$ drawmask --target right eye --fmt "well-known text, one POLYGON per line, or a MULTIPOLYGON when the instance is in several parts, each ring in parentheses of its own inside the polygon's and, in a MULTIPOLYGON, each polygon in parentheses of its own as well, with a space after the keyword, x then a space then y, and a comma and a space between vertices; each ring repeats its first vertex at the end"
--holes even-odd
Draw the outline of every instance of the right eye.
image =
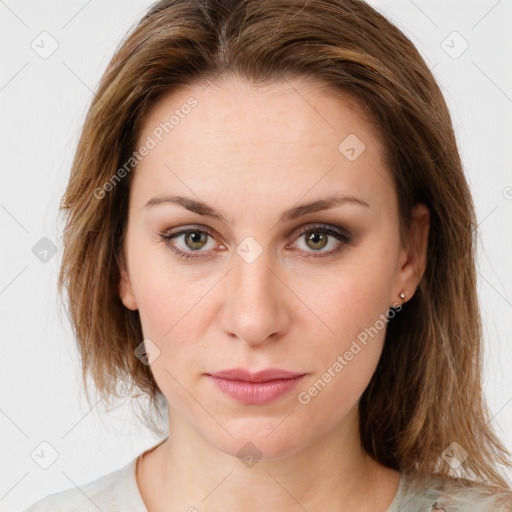
MULTIPOLYGON (((194 258, 198 258, 203 257, 199 254, 193 254, 198 253, 207 252, 207 250, 200 250, 208 245, 208 238, 214 238, 210 231, 197 228, 189 228, 187 229, 178 229, 174 231, 168 231, 164 233, 159 233, 160 239, 179 257, 183 259, 194 258), (174 240, 181 240, 182 248, 178 247, 174 240)), ((214 245, 209 249, 214 249, 214 245)))

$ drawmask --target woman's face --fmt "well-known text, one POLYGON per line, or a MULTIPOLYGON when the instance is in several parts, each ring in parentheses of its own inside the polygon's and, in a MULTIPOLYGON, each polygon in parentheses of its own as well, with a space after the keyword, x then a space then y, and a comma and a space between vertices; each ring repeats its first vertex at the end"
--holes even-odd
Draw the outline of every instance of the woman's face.
POLYGON ((258 88, 232 77, 217 85, 185 87, 162 99, 147 117, 137 145, 142 156, 131 183, 127 233, 124 247, 126 262, 119 291, 126 308, 138 309, 154 378, 169 404, 171 417, 178 415, 191 431, 222 451, 234 455, 250 448, 262 458, 278 458, 293 454, 328 436, 355 432, 358 400, 374 374, 383 346, 388 308, 399 301, 398 294, 403 290, 408 300, 419 282, 422 262, 399 244, 397 197, 390 172, 384 167, 383 149, 371 125, 362 119, 349 97, 323 94, 318 84, 293 79, 258 88), (299 373, 300 378, 263 383, 234 382, 209 376, 234 367, 256 372, 270 367, 299 373))

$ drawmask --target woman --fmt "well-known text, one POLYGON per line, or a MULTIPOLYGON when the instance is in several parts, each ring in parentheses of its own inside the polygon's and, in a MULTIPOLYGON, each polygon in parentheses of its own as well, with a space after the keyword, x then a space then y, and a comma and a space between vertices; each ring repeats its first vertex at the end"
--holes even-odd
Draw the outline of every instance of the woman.
POLYGON ((122 44, 106 70, 83 127, 62 209, 66 212, 65 248, 59 284, 69 295, 69 310, 82 354, 84 380, 90 372, 99 391, 113 397, 123 382, 151 398, 150 418, 163 411, 168 420, 167 437, 122 468, 88 484, 47 497, 27 510, 217 511, 351 510, 376 512, 511 510, 512 490, 498 466, 510 467, 505 448, 492 430, 481 387, 481 328, 476 291, 474 252, 475 215, 446 103, 425 62, 405 35, 366 3, 354 0, 281 0, 221 1, 164 0, 156 3, 122 44))

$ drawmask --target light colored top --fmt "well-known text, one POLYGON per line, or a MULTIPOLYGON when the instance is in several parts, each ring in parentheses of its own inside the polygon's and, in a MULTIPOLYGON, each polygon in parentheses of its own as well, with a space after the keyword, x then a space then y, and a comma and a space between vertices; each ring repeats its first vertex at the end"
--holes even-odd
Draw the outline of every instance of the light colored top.
MULTIPOLYGON (((162 441, 133 459, 126 465, 89 483, 52 494, 38 501, 23 512, 99 512, 148 512, 138 488, 136 478, 136 464, 138 459, 157 447, 162 441)), ((418 489, 410 487, 408 478, 402 473, 396 495, 386 512, 509 512, 511 504, 506 507, 497 505, 493 494, 483 492, 472 485, 457 486, 454 479, 443 480, 434 475, 418 489)))

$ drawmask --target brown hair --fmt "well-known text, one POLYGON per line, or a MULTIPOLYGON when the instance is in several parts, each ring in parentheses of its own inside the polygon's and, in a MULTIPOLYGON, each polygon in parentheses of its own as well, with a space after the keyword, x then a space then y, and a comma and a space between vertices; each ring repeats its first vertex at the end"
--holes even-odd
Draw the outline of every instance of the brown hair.
POLYGON ((60 208, 66 212, 65 246, 59 280, 59 293, 65 286, 69 299, 68 309, 80 349, 85 390, 89 371, 98 389, 107 398, 117 395, 117 385, 124 382, 139 389, 154 405, 161 395, 149 368, 133 355, 143 338, 138 312, 125 309, 119 297, 120 264, 128 209, 128 193, 133 171, 120 178, 116 171, 133 155, 140 127, 150 108, 164 95, 181 86, 208 82, 218 76, 237 75, 260 85, 292 77, 311 77, 335 91, 347 93, 366 109, 384 142, 386 161, 398 193, 401 239, 405 242, 412 207, 420 201, 430 207, 431 223, 425 272, 413 297, 388 324, 383 352, 378 366, 359 403, 362 447, 382 465, 408 473, 436 473, 450 477, 450 468, 440 455, 455 440, 469 455, 459 469, 470 478, 504 490, 509 486, 497 469, 498 465, 512 467, 507 450, 493 432, 482 390, 482 330, 476 287, 475 255, 476 243, 476 219, 470 192, 464 175, 448 108, 433 75, 410 40, 381 14, 361 0, 163 0, 155 3, 120 45, 102 77, 87 114, 72 166, 70 179, 60 208), (107 193, 103 184, 117 180, 107 193))

